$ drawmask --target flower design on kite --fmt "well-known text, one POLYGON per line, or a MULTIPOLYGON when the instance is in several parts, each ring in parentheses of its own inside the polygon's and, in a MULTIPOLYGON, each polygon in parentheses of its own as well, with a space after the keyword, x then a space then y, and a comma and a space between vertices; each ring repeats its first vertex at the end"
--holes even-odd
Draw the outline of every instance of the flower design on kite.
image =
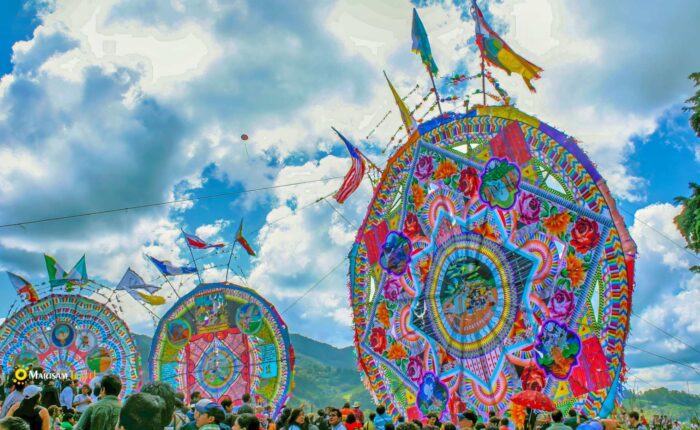
POLYGON ((533 224, 538 222, 540 218, 541 206, 540 200, 534 195, 530 193, 524 192, 519 197, 516 207, 520 216, 520 220, 523 224, 528 225, 533 224))
POLYGON ((398 278, 391 277, 386 280, 384 285, 383 292, 384 298, 390 301, 394 301, 398 300, 398 298, 402 290, 402 287, 398 278))
POLYGON ((406 370, 407 372, 407 376, 414 382, 418 383, 423 377, 423 360, 421 356, 417 355, 415 356, 411 356, 409 359, 406 370))
POLYGON ((386 331, 381 327, 374 327, 370 335, 370 344, 373 350, 381 355, 384 352, 387 346, 386 331))
POLYGON ((571 244, 576 250, 578 252, 583 254, 587 252, 598 244, 600 237, 597 222, 585 218, 578 218, 571 232, 571 244))
POLYGON ((420 157, 416 165, 414 173, 415 177, 421 180, 425 180, 431 177, 434 170, 433 159, 431 156, 425 155, 420 157))
POLYGON ((549 304, 550 312, 550 317, 560 321, 565 322, 572 316, 574 309, 574 293, 566 290, 559 289, 556 290, 551 299, 549 304))
POLYGON ((480 180, 476 169, 472 167, 468 167, 460 172, 460 175, 458 184, 458 188, 466 198, 470 198, 475 194, 478 189, 480 184, 480 180))
POLYGON ((385 242, 382 247, 381 255, 379 261, 382 268, 391 274, 399 276, 405 272, 411 257, 411 252, 412 248, 410 239, 402 233, 395 231, 391 231, 387 236, 385 242))

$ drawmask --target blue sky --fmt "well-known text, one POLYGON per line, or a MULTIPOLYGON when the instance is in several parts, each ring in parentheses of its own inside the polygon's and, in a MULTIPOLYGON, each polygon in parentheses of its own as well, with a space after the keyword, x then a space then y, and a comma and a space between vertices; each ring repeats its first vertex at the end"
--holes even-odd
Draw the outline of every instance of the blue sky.
MULTIPOLYGON (((401 120, 389 115, 368 141, 364 138, 393 105, 380 72, 385 69, 402 94, 419 84, 422 89, 408 101, 415 104, 429 83, 410 47, 411 4, 400 2, 311 2, 293 9, 283 0, 265 9, 245 1, 232 8, 224 2, 184 2, 165 0, 107 0, 98 6, 77 1, 41 2, 2 2, 0 15, 0 57, 0 222, 7 223, 185 198, 195 198, 337 177, 350 165, 344 149, 328 127, 333 124, 383 164, 381 151, 401 120)), ((684 41, 700 39, 689 10, 698 6, 691 0, 659 9, 650 4, 597 7, 536 0, 512 0, 487 5, 486 14, 512 46, 545 69, 536 94, 530 94, 517 77, 498 76, 522 109, 577 137, 608 180, 640 249, 635 311, 687 340, 700 339, 700 329, 690 322, 699 315, 686 303, 700 297, 700 279, 685 270, 696 258, 677 247, 683 243, 671 220, 679 212, 672 199, 687 192, 688 181, 700 181, 700 145, 681 107, 693 90, 687 74, 700 70, 700 54, 682 50, 684 41), (646 31, 651 20, 660 31, 646 31)), ((337 179, 105 215, 0 230, 0 267, 40 281, 45 276, 41 252, 53 254, 67 267, 86 252, 89 274, 106 282, 117 282, 127 265, 151 279, 157 275, 144 259, 144 253, 186 264, 190 256, 179 235, 180 227, 212 240, 231 240, 241 219, 259 256, 251 259, 238 250, 235 269, 276 304, 295 331, 340 346, 352 342, 345 284, 346 267, 341 264, 371 195, 367 184, 341 208, 314 202, 337 188, 337 179), (330 272, 310 297, 302 293, 330 272)), ((461 3, 419 3, 420 13, 428 29, 441 76, 479 70, 473 44, 473 26, 461 3)), ((685 387, 682 371, 662 361, 629 353, 640 380, 671 386, 685 387)), ((656 346, 664 354, 689 362, 700 363, 683 345, 669 341, 656 346)), ((630 340, 640 345, 659 335, 639 322, 630 340)), ((127 319, 133 331, 151 333, 152 320, 136 315, 127 319)), ((0 295, 14 296, 5 278, 0 277, 0 295)), ((199 261, 215 265, 225 263, 225 254, 199 261)), ((222 272, 214 268, 205 275, 215 280, 222 272)), ((183 291, 193 286, 193 279, 184 279, 183 291)), ((8 301, 2 301, 0 315, 7 313, 8 301)))

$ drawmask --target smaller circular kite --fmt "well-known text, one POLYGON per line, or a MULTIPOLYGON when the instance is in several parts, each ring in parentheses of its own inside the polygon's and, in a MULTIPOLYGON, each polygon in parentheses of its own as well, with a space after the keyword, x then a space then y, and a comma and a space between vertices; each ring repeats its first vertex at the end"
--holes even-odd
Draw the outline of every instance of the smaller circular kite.
POLYGON ((0 366, 6 374, 16 368, 30 369, 38 366, 46 372, 65 375, 87 384, 109 373, 118 375, 123 385, 122 395, 128 396, 140 386, 140 358, 129 330, 125 323, 105 305, 76 294, 53 294, 22 308, 9 317, 0 327, 0 366))
POLYGON ((294 355, 286 325, 273 305, 251 289, 228 283, 199 284, 194 290, 177 301, 161 320, 154 335, 149 364, 151 378, 169 383, 178 390, 187 393, 198 391, 204 396, 217 400, 227 395, 237 403, 245 393, 251 393, 258 404, 272 407, 276 417, 287 399, 291 390, 294 355))

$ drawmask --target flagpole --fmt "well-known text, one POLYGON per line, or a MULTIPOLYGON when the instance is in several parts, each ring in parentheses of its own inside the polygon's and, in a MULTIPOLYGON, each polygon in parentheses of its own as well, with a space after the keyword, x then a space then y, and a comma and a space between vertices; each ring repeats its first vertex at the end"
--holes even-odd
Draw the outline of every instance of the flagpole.
POLYGON ((186 237, 183 229, 181 227, 181 231, 185 237, 187 245, 191 255, 192 259, 199 281, 200 284, 202 284, 202 280, 196 262, 191 246, 190 247, 189 242, 186 237))
POLYGON ((426 67, 429 73, 431 80, 433 88, 436 98, 437 104, 439 111, 440 115, 442 115, 443 114, 440 103, 438 90, 437 90, 433 74, 429 67, 426 67))
POLYGON ((481 64, 482 84, 483 105, 486 106, 486 101, 485 82, 485 65, 484 56, 482 52, 481 54, 481 64))
POLYGON ((225 282, 227 282, 229 273, 230 267, 231 262, 234 249, 236 244, 237 244, 237 240, 234 240, 231 248, 229 258, 227 263, 227 267, 225 279, 225 282))

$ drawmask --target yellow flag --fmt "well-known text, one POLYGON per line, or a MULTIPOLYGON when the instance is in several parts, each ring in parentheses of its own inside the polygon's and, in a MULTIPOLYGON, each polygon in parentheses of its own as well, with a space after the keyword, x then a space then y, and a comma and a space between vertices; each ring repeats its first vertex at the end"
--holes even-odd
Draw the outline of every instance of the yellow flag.
POLYGON ((143 293, 139 291, 137 291, 137 293, 143 300, 149 304, 154 305, 162 305, 166 303, 166 301, 164 297, 155 295, 151 295, 143 293))
POLYGON ((390 88, 401 115, 402 120, 406 128, 406 130, 410 135, 413 130, 417 129, 417 122, 412 116, 409 110, 401 98, 396 91, 385 72, 384 71, 384 75, 390 88))

